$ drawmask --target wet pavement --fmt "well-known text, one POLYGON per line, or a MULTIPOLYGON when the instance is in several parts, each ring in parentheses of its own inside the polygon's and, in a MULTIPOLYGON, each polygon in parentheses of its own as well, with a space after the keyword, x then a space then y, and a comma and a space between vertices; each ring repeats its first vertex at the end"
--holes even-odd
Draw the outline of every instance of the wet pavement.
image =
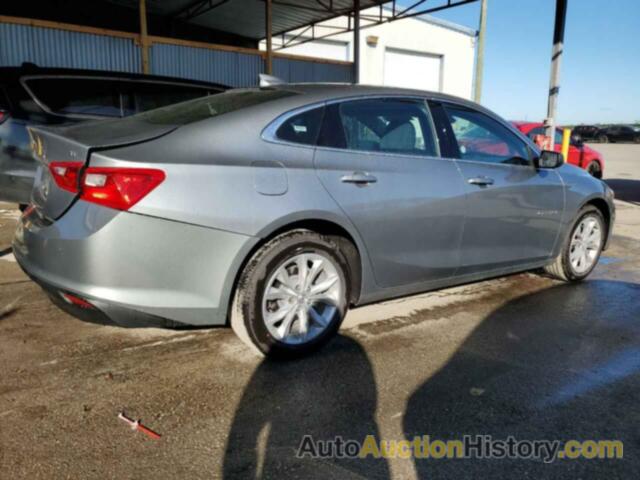
POLYGON ((227 329, 177 331, 154 329, 126 329, 84 323, 61 312, 21 273, 7 250, 17 214, 9 205, 0 206, 0 478, 394 478, 567 478, 640 478, 640 286, 640 145, 598 145, 608 162, 605 176, 619 189, 618 222, 613 241, 593 276, 580 285, 567 285, 530 272, 357 309, 350 313, 337 340, 314 356, 289 364, 259 359, 227 329), (295 454, 305 434, 323 440, 339 437, 361 441, 369 434, 380 440, 401 440, 429 434, 434 439, 458 439, 465 435, 490 435, 496 438, 579 440, 619 439, 624 442, 624 459, 560 460, 547 464, 540 460, 454 459, 297 459, 295 454), (157 442, 129 429, 116 415, 122 410, 164 435, 157 442))

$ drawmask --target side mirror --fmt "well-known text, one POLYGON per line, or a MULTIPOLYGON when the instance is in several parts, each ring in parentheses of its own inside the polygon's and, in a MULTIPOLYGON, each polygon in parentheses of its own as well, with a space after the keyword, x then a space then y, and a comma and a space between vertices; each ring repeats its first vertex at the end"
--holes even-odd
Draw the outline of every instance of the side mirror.
POLYGON ((577 147, 579 147, 583 146, 584 143, 581 136, 579 135, 572 135, 571 140, 571 144, 577 147))
POLYGON ((536 168, 541 169, 552 169, 560 167, 564 162, 564 158, 562 154, 558 152, 546 150, 543 150, 540 155, 534 159, 534 164, 536 168))

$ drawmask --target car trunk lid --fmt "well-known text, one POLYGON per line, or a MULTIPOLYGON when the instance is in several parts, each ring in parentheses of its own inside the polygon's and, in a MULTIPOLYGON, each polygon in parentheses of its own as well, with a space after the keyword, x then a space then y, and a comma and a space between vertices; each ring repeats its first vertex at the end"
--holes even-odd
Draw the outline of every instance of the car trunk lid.
POLYGON ((43 217, 49 220, 56 220, 70 207, 79 195, 77 190, 62 188, 55 180, 50 167, 53 162, 64 162, 70 165, 78 163, 81 169, 87 166, 92 151, 102 150, 150 141, 167 134, 176 129, 176 125, 162 125, 152 124, 133 118, 84 123, 68 127, 29 127, 33 155, 39 163, 32 192, 31 201, 37 212, 43 217))

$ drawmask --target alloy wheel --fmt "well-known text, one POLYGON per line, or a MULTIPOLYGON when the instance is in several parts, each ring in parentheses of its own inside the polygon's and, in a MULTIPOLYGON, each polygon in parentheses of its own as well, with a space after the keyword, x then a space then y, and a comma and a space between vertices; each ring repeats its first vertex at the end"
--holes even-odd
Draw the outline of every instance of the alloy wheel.
POLYGON ((594 215, 585 215, 581 220, 573 232, 570 245, 569 258, 572 268, 576 274, 580 275, 590 270, 598 258, 603 239, 603 234, 600 222, 594 215))
POLYGON ((262 299, 262 315, 268 331, 276 340, 288 344, 302 344, 314 339, 326 330, 338 311, 338 306, 343 295, 344 288, 343 281, 334 263, 325 255, 315 252, 298 254, 283 262, 270 277, 266 284, 262 299))

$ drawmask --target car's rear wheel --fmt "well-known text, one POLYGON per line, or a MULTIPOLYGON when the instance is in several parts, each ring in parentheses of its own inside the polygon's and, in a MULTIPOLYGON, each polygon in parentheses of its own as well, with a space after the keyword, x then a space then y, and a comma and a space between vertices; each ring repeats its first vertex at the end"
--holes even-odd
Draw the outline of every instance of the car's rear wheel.
POLYGON ((565 281, 581 281, 589 275, 597 264, 605 242, 606 231, 605 222, 601 212, 593 206, 587 206, 580 211, 560 254, 553 263, 545 268, 546 273, 565 281))
POLYGON ((609 140, 607 136, 605 135, 602 135, 598 136, 598 142, 603 143, 608 143, 609 140))
POLYGON ((602 170, 599 162, 595 161, 590 162, 587 167, 587 172, 592 176, 596 178, 601 179, 602 177, 602 170))
POLYGON ((274 357, 294 357, 304 355, 320 347, 335 335, 346 312, 349 295, 349 269, 347 260, 336 243, 331 238, 306 230, 295 230, 275 237, 258 250, 249 261, 242 274, 237 287, 231 314, 231 324, 238 336, 263 354, 274 357))

